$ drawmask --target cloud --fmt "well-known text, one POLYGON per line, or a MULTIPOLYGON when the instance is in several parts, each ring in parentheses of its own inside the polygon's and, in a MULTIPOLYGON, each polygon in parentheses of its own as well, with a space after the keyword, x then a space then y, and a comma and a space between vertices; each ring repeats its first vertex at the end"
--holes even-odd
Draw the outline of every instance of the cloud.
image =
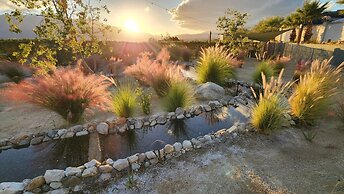
POLYGON ((304 1, 302 0, 239 0, 241 1, 233 0, 183 0, 172 12, 172 20, 178 23, 182 27, 190 29, 199 30, 212 30, 216 29, 216 22, 219 17, 224 15, 227 8, 237 10, 241 12, 245 12, 249 14, 248 26, 252 26, 262 19, 267 17, 274 16, 285 16, 294 11, 297 7, 301 7, 304 1))

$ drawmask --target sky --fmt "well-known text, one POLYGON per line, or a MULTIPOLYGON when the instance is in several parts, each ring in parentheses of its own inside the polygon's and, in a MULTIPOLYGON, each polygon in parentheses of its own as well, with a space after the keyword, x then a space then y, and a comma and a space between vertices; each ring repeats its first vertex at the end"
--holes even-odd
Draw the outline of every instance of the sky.
MULTIPOLYGON (((223 15, 226 9, 234 9, 243 12, 249 13, 248 26, 252 26, 262 19, 271 16, 286 16, 298 7, 302 6, 303 0, 219 0, 102 0, 101 5, 107 5, 111 13, 102 15, 107 18, 108 24, 133 31, 138 31, 156 35, 169 33, 170 35, 183 34, 193 34, 208 31, 216 31, 216 24, 217 18, 223 15)), ((0 13, 14 8, 8 0, 0 0, 0 13)), ((344 9, 344 6, 335 4, 335 0, 330 1, 330 10, 344 9)), ((97 5, 96 0, 91 0, 95 5, 97 5)), ((327 0, 321 0, 323 3, 327 0)))

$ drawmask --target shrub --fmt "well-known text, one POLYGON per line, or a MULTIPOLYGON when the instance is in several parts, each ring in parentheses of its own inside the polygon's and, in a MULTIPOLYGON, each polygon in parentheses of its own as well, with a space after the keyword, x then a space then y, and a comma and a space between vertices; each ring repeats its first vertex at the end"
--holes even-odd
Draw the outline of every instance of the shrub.
MULTIPOLYGON (((272 77, 269 83, 267 82, 264 73, 262 79, 263 84, 264 92, 259 94, 259 98, 255 96, 258 101, 253 107, 251 111, 251 123, 259 132, 263 132, 272 131, 281 127, 283 120, 284 115, 288 112, 288 102, 284 97, 284 93, 290 88, 293 83, 289 82, 285 84, 282 81, 283 69, 280 74, 278 80, 272 77)), ((252 94, 255 94, 254 90, 252 94)))
POLYGON ((268 81, 269 81, 271 77, 275 75, 275 71, 271 64, 267 61, 262 61, 264 62, 259 63, 255 70, 253 74, 253 80, 255 83, 262 84, 262 73, 264 74, 267 80, 268 81))
POLYGON ((206 49, 202 49, 201 53, 201 57, 199 62, 196 68, 198 82, 201 83, 211 82, 215 83, 219 85, 224 85, 226 80, 226 79, 235 77, 235 72, 234 68, 230 62, 232 58, 228 52, 224 47, 216 45, 215 47, 210 47, 206 49))
POLYGON ((151 94, 146 92, 141 88, 137 88, 136 91, 136 93, 138 97, 139 103, 137 103, 141 106, 143 113, 147 115, 150 114, 151 110, 151 94))
POLYGON ((118 116, 127 118, 133 116, 134 112, 137 107, 137 104, 135 92, 133 85, 129 83, 127 83, 118 87, 116 91, 113 93, 112 98, 113 112, 117 114, 118 116))
POLYGON ((167 94, 163 100, 163 105, 166 111, 170 111, 168 112, 174 111, 179 107, 185 108, 191 105, 194 99, 194 94, 193 89, 188 83, 184 81, 185 82, 173 82, 167 94))
POLYGON ((107 90, 109 84, 105 83, 103 78, 95 75, 85 75, 78 69, 62 68, 54 71, 51 75, 47 75, 34 78, 32 81, 22 81, 19 85, 8 88, 3 95, 9 99, 21 102, 26 102, 38 105, 53 111, 59 114, 69 122, 73 123, 78 122, 87 108, 103 108, 107 107, 108 99, 109 96, 107 90))
POLYGON ((311 69, 303 75, 301 76, 298 84, 295 88, 293 95, 289 99, 292 114, 297 118, 301 124, 311 125, 324 114, 328 107, 332 96, 338 94, 338 84, 341 78, 341 72, 343 68, 343 64, 335 69, 331 67, 328 61, 318 62, 320 61, 314 61, 311 66, 311 69))
POLYGON ((287 64, 290 60, 290 58, 288 57, 282 56, 284 57, 280 57, 272 61, 271 62, 275 71, 275 72, 279 73, 281 70, 285 68, 287 64))
POLYGON ((6 75, 9 79, 16 83, 18 83, 24 79, 24 78, 29 76, 31 73, 30 69, 26 67, 23 65, 12 62, 5 60, 0 60, 0 74, 6 75))
POLYGON ((127 67, 124 73, 127 75, 132 76, 137 79, 146 84, 153 87, 158 96, 162 97, 166 95, 170 87, 172 81, 183 80, 179 67, 173 64, 169 64, 166 58, 166 51, 162 51, 163 54, 159 54, 157 60, 150 59, 150 54, 145 53, 139 57, 136 64, 131 66, 127 67))

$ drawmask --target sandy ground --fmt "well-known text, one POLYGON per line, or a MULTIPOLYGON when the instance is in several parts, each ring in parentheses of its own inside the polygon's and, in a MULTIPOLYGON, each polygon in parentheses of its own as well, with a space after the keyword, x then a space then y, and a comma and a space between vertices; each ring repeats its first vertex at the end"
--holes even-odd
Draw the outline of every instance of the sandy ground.
POLYGON ((298 193, 302 194, 331 193, 344 193, 344 130, 339 126, 334 118, 329 118, 316 127, 317 135, 312 143, 305 140, 300 130, 292 128, 279 131, 271 135, 250 134, 240 135, 234 139, 229 139, 224 142, 216 144, 190 152, 180 157, 168 161, 163 165, 159 164, 155 167, 134 175, 134 187, 128 188, 128 177, 112 180, 106 184, 88 184, 87 193, 191 193, 298 193), (343 183, 335 186, 340 179, 343 183))

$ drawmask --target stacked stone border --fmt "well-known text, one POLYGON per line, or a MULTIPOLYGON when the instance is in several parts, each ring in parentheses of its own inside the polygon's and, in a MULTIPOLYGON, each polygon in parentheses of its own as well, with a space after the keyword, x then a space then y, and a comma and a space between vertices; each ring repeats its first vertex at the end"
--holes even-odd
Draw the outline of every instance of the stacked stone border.
MULTIPOLYGON (((164 161, 181 155, 192 150, 201 148, 214 143, 220 142, 226 138, 235 138, 238 132, 244 132, 249 129, 246 129, 247 123, 237 123, 226 129, 221 129, 216 132, 181 142, 176 142, 172 145, 166 144, 163 149, 148 151, 144 153, 138 153, 123 159, 119 159, 114 161, 110 158, 102 162, 100 162, 94 159, 78 167, 68 167, 64 170, 57 169, 47 170, 43 176, 38 176, 32 179, 26 179, 21 182, 4 182, 0 183, 0 193, 65 193, 81 191, 80 183, 92 177, 97 178, 101 181, 106 181, 111 179, 114 174, 119 174, 126 170, 137 171, 157 164, 161 161, 164 161)), ((203 112, 209 112, 227 106, 246 106, 252 102, 249 96, 243 93, 227 101, 211 101, 206 105, 195 106, 187 110, 178 107, 175 112, 165 113, 151 116, 147 118, 130 118, 126 120, 116 119, 109 120, 105 122, 74 126, 68 129, 53 130, 54 136, 50 137, 50 132, 37 136, 32 136, 25 145, 35 144, 36 138, 41 138, 40 142, 48 141, 53 139, 60 139, 69 138, 75 136, 80 136, 95 132, 105 135, 119 132, 122 133, 128 130, 132 130, 141 128, 145 126, 154 126, 158 124, 165 124, 168 120, 179 119, 184 119, 199 115, 203 112)), ((242 87, 249 87, 249 85, 238 82, 242 87)), ((7 146, 7 149, 11 148, 7 146)))

